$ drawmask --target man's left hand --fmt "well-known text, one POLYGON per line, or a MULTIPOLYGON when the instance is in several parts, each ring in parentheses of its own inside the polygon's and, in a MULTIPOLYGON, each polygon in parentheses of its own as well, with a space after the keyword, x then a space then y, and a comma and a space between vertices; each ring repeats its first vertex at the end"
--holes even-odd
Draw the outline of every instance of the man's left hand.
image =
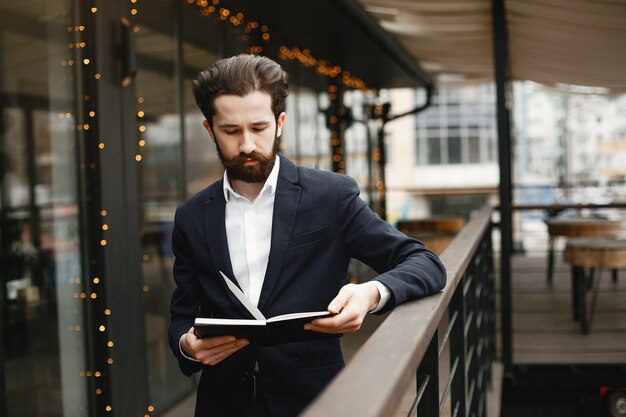
POLYGON ((373 281, 360 284, 348 284, 342 287, 338 294, 331 302, 328 307, 329 312, 335 314, 333 317, 313 320, 311 323, 307 323, 304 328, 308 330, 325 333, 349 333, 359 330, 366 314, 376 308, 380 300, 380 293, 373 281))

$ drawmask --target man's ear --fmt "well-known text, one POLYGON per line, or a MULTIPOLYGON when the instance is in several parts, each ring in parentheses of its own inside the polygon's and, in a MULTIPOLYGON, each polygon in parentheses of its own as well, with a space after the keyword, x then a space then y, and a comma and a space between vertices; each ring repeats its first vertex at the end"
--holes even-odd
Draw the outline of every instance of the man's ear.
POLYGON ((204 120, 203 123, 204 128, 206 129, 214 142, 215 142, 215 137, 212 129, 210 125, 209 125, 207 120, 204 120))
POLYGON ((286 114, 287 113, 283 112, 278 116, 277 121, 277 125, 276 136, 279 137, 281 136, 282 128, 286 118, 286 114))

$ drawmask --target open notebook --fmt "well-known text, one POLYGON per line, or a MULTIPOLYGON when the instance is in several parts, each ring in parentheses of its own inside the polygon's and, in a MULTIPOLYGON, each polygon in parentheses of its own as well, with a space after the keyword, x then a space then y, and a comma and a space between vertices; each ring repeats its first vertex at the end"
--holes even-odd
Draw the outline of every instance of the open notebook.
POLYGON ((241 290, 224 274, 220 271, 222 277, 230 290, 246 308, 255 319, 196 318, 194 325, 195 334, 199 337, 221 336, 228 335, 248 338, 253 345, 269 345, 315 339, 341 336, 338 334, 328 334, 304 330, 304 324, 318 318, 329 317, 333 315, 327 311, 294 313, 277 316, 266 319, 257 307, 252 304, 241 290))

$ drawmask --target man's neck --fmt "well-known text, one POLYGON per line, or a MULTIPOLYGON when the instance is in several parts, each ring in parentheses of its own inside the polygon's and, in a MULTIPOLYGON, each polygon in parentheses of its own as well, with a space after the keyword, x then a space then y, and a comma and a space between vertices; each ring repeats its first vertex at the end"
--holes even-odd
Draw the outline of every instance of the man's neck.
POLYGON ((252 202, 257 198, 264 185, 264 182, 259 182, 251 183, 239 180, 230 180, 231 186, 236 193, 244 197, 252 202))

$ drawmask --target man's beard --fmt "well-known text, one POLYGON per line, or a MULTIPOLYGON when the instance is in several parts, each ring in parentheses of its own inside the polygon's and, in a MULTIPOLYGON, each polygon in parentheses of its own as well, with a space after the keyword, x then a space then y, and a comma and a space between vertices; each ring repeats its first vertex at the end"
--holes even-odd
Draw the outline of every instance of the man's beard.
POLYGON ((215 142, 218 155, 227 172, 229 180, 238 180, 249 183, 264 183, 269 176, 275 164, 275 159, 280 147, 280 139, 275 136, 271 154, 266 156, 256 151, 248 154, 242 153, 232 158, 226 158, 222 153, 217 142, 215 142), (257 161, 255 165, 245 166, 244 162, 249 159, 257 161))

